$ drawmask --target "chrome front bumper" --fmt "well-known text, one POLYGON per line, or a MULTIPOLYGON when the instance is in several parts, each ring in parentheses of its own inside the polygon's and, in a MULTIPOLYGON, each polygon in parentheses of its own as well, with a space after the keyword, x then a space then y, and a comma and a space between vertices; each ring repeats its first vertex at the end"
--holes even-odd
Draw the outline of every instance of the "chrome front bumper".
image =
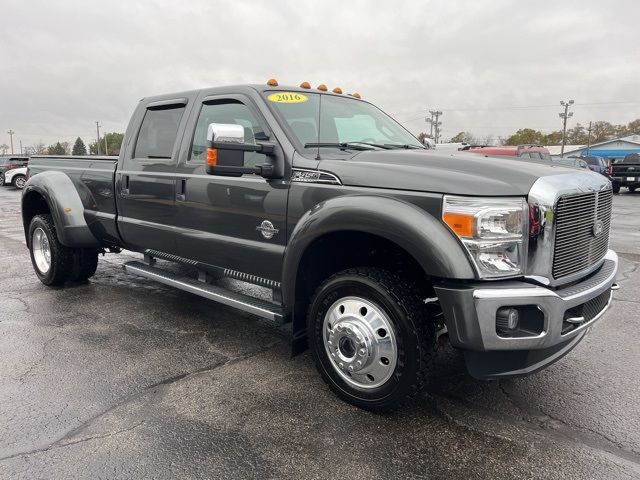
POLYGON ((522 281, 487 282, 461 285, 443 285, 435 287, 447 324, 450 340, 453 346, 472 351, 482 352, 557 349, 553 347, 564 345, 575 345, 579 339, 604 313, 611 303, 611 293, 605 307, 594 316, 567 333, 562 333, 565 314, 568 310, 583 304, 612 289, 618 269, 618 258, 616 253, 609 249, 600 267, 587 278, 566 288, 554 290, 522 281), (542 332, 536 335, 513 338, 498 335, 496 328, 496 313, 499 308, 532 304, 542 311, 544 318, 542 332))

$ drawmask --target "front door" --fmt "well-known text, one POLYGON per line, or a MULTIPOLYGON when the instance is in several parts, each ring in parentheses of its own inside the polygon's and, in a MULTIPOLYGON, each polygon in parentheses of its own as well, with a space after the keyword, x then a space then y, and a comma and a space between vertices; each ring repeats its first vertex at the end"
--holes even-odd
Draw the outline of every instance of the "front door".
MULTIPOLYGON (((176 170, 177 208, 178 215, 176 224, 180 231, 178 250, 181 256, 215 266, 227 268, 269 279, 280 281, 281 268, 286 239, 286 214, 288 182, 281 180, 268 180, 260 176, 251 174, 235 177, 208 175, 205 170, 207 126, 211 123, 240 124, 245 129, 245 142, 252 143, 258 140, 275 140, 255 107, 248 98, 242 95, 206 97, 195 109, 194 115, 185 132, 193 132, 193 137, 182 140, 185 146, 176 170)), ((245 152, 245 166, 262 164, 266 161, 263 154, 245 152)))

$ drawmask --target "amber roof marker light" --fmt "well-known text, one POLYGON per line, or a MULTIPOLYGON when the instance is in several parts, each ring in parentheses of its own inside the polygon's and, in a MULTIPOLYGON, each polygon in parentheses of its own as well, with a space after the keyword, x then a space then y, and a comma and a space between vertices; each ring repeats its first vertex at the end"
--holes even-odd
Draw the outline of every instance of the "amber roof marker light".
POLYGON ((321 91, 325 91, 325 93, 328 89, 326 85, 322 83, 323 84, 318 85, 317 90, 321 91))
POLYGON ((267 85, 272 86, 278 86, 278 83, 276 79, 272 78, 271 78, 267 81, 267 85))
POLYGON ((360 93, 356 92, 350 94, 349 95, 359 99, 361 99, 361 97, 360 93))
POLYGON ((309 82, 305 81, 304 81, 300 84, 300 88, 306 89, 310 89, 311 87, 309 82))
POLYGON ((340 87, 336 87, 331 91, 334 93, 338 94, 342 94, 343 92, 341 88, 340 87))

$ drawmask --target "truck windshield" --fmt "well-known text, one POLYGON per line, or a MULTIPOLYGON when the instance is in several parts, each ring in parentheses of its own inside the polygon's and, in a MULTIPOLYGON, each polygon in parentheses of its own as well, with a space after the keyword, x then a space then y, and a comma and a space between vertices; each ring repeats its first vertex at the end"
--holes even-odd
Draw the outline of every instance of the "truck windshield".
POLYGON ((371 104, 353 98, 303 92, 265 92, 266 100, 272 104, 280 115, 288 125, 302 147, 309 150, 322 149, 347 150, 402 148, 425 148, 418 140, 393 119, 371 104))

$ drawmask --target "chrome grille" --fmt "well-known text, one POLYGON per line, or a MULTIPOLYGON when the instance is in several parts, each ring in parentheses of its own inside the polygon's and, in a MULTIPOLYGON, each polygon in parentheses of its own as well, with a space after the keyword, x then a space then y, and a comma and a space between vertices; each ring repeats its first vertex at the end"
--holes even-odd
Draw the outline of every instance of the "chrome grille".
POLYGON ((593 265, 604 257, 608 249, 610 224, 612 204, 612 189, 602 190, 603 191, 563 196, 558 200, 556 211, 556 231, 552 273, 554 278, 558 279, 581 271, 593 265), (602 234, 594 236, 594 225, 598 220, 602 222, 602 234))

